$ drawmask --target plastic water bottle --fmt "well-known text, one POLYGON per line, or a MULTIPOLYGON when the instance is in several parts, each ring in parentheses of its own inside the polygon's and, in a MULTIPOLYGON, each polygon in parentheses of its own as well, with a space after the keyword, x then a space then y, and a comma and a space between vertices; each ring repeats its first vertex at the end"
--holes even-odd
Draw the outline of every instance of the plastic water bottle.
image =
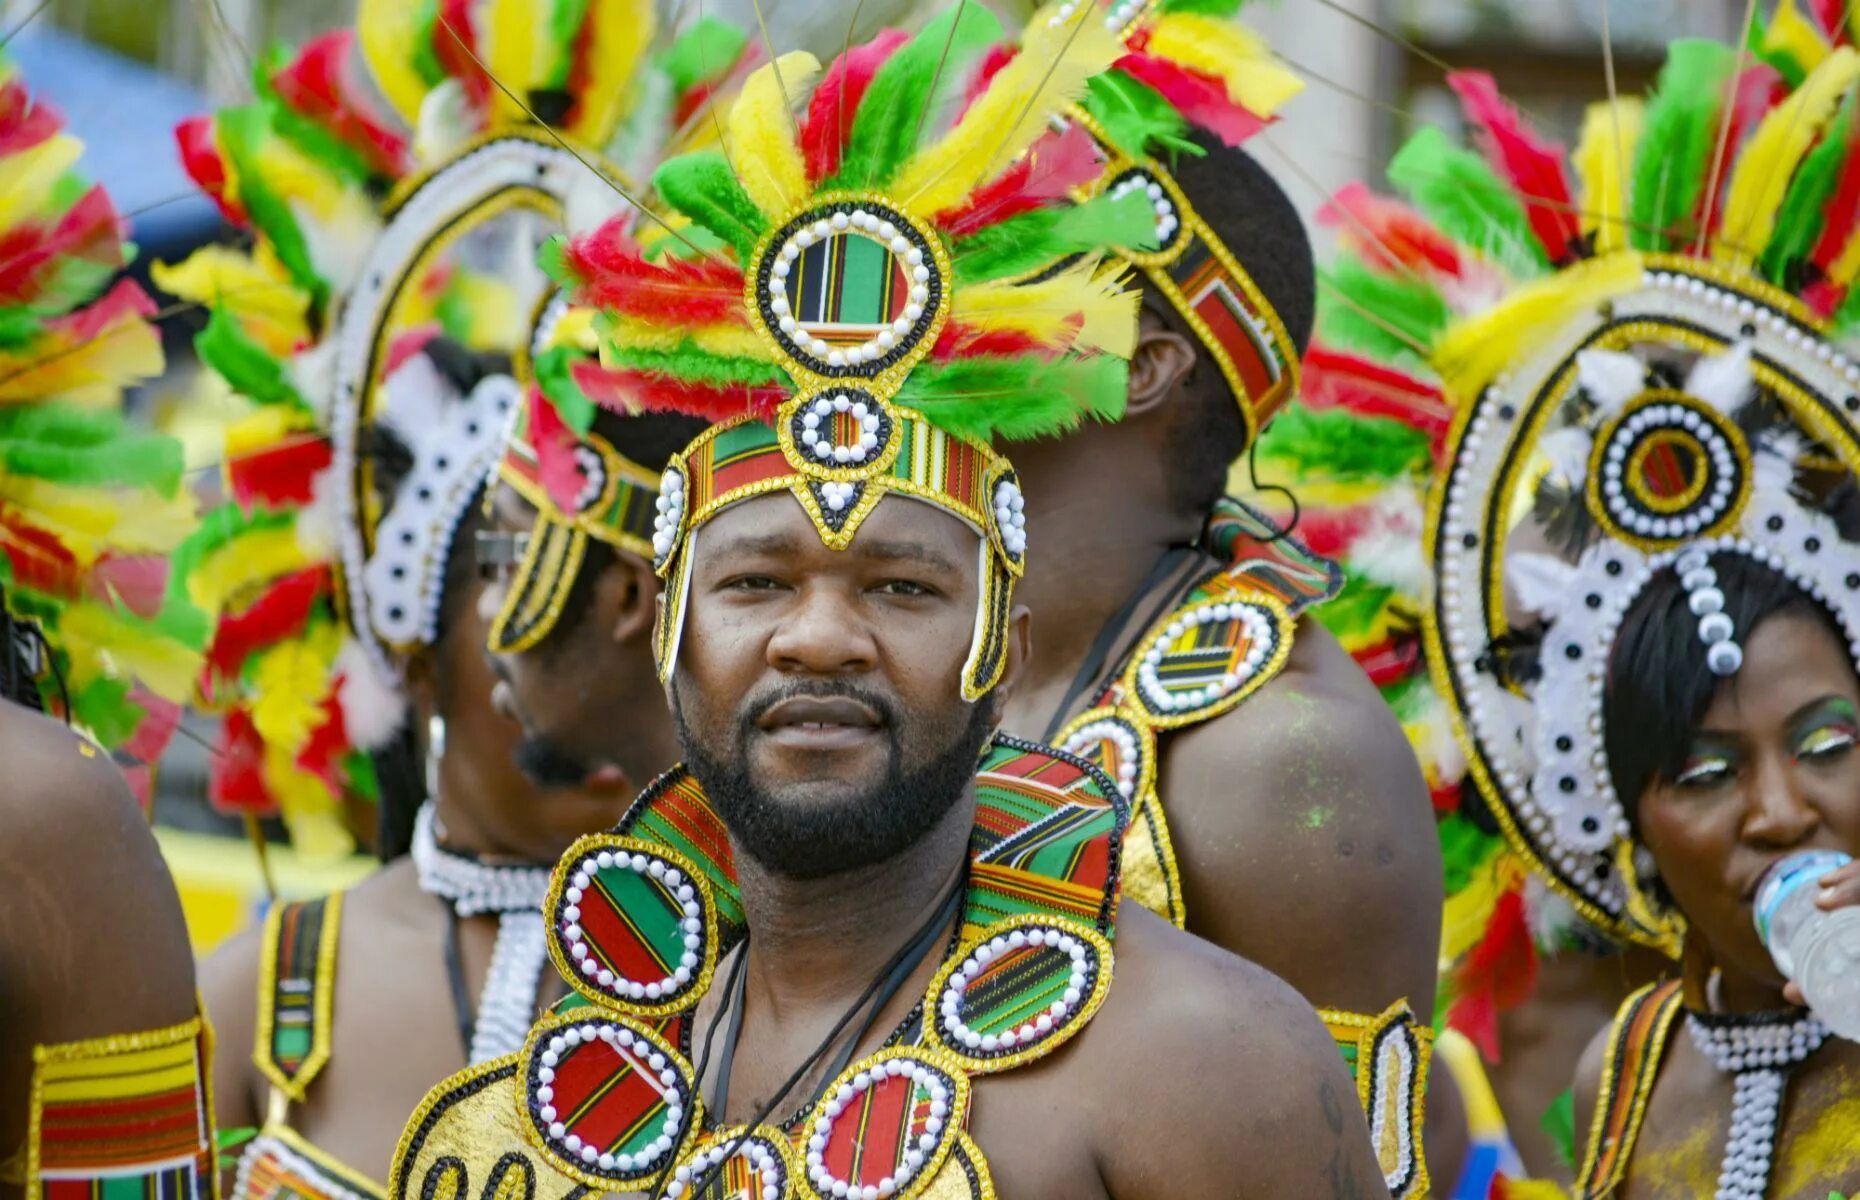
POLYGON ((1798 984, 1814 1014, 1834 1033, 1849 1040, 1860 1041, 1860 906, 1828 912, 1814 906, 1821 877, 1851 861, 1850 856, 1837 851, 1802 851, 1772 865, 1760 883, 1755 899, 1754 916, 1757 931, 1781 973, 1798 984))

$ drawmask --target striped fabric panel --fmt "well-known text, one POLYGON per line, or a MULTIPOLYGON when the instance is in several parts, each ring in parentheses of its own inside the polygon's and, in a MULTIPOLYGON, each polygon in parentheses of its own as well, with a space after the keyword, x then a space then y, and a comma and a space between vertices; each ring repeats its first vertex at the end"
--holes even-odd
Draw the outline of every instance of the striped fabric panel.
POLYGON ((36 1195, 52 1200, 198 1200, 211 1196, 214 1174, 211 1123, 205 1100, 205 1080, 210 1070, 206 1036, 200 1020, 162 1032, 37 1049, 29 1155, 36 1195))
POLYGON ((383 1200, 385 1193, 378 1185, 349 1170, 285 1130, 274 1129, 254 1139, 241 1158, 237 1175, 235 1200, 383 1200))
POLYGON ((1213 254, 1204 238, 1197 234, 1167 270, 1189 305, 1218 344, 1215 348, 1229 358, 1245 389, 1247 406, 1256 412, 1261 426, 1283 404, 1290 381, 1273 333, 1243 285, 1231 278, 1225 265, 1213 254))
POLYGON ((337 936, 340 910, 338 897, 327 897, 282 906, 275 912, 267 940, 275 936, 270 995, 260 1000, 269 1004, 269 1042, 259 1048, 265 1060, 259 1064, 283 1084, 299 1093, 327 1057, 330 1031, 321 1026, 327 1016, 334 985, 333 963, 326 979, 323 966, 333 958, 333 947, 324 947, 337 936))
POLYGON ((689 464, 688 513, 699 513, 714 500, 744 487, 793 474, 782 452, 774 429, 764 423, 749 421, 724 429, 702 446, 689 464))
POLYGON ((1286 535, 1254 509, 1238 499, 1227 496, 1216 503, 1205 528, 1202 545, 1216 560, 1229 564, 1221 577, 1246 590, 1267 593, 1282 602, 1293 616, 1334 597, 1342 586, 1342 570, 1336 563, 1313 552, 1293 535, 1286 535))
POLYGON ((1600 1200, 1612 1194, 1621 1180, 1634 1147, 1668 1039, 1682 1007, 1681 982, 1676 980, 1640 989, 1621 1006, 1610 1033, 1604 1065, 1603 1079, 1586 1158, 1576 1182, 1575 1194, 1582 1200, 1600 1200))
POLYGON ((729 930, 738 930, 745 920, 734 880, 733 855, 725 826, 710 806, 700 784, 681 767, 656 780, 622 821, 617 831, 673 849, 702 870, 709 879, 719 910, 719 919, 729 930))

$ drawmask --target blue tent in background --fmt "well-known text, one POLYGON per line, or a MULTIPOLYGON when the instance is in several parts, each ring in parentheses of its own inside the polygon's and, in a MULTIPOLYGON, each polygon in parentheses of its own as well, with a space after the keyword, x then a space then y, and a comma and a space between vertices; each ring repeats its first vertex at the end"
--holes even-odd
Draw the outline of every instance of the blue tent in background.
POLYGON ((172 130, 180 120, 209 111, 212 103, 195 89, 150 67, 38 23, 14 39, 6 48, 34 95, 56 107, 87 148, 79 169, 108 188, 120 213, 131 216, 134 236, 145 263, 152 257, 172 257, 215 237, 221 224, 217 208, 196 189, 181 167, 172 130))

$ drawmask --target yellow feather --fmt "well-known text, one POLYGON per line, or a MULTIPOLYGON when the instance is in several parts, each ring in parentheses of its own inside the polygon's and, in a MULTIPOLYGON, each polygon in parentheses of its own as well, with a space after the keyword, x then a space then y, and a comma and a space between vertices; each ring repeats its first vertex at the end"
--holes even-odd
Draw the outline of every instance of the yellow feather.
POLYGON ((1095 6, 1079 5, 1079 17, 1053 25, 1058 9, 1050 5, 1033 14, 1020 53, 994 76, 986 90, 948 133, 907 162, 888 191, 909 211, 927 218, 954 207, 1012 163, 1039 136, 1051 127, 1051 118, 1083 93, 1087 80, 1107 68, 1125 52, 1121 41, 1105 28, 1095 6))
POLYGON ((998 281, 957 289, 952 298, 952 319, 973 330, 1011 330, 1032 338, 1055 350, 1100 350, 1125 358, 1134 351, 1140 293, 1122 288, 1123 263, 1086 256, 1048 280, 1027 284, 998 281))
POLYGON ((88 565, 106 549, 131 553, 165 553, 175 548, 196 526, 194 498, 184 493, 165 500, 143 491, 132 498, 89 487, 75 487, 29 478, 4 477, 4 490, 9 504, 30 515, 33 524, 56 535, 81 563, 88 565))
POLYGON ((1160 17, 1149 29, 1147 52, 1199 74, 1222 79, 1230 99, 1258 117, 1269 117, 1305 89, 1302 79, 1275 57, 1263 39, 1239 23, 1193 12, 1160 17))
POLYGON ((297 766, 292 753, 276 747, 268 747, 261 769, 266 787, 275 798, 290 836, 292 850, 300 860, 325 862, 342 857, 353 849, 353 842, 342 821, 338 799, 323 780, 297 766))
POLYGON ((1791 177, 1850 87, 1860 78, 1860 54, 1848 46, 1832 52, 1787 99, 1765 116, 1740 156, 1726 199, 1721 239, 1714 247, 1714 258, 1741 267, 1749 265, 1768 243, 1791 177))
POLYGON ((1851 233, 1842 253, 1830 264, 1829 278, 1832 283, 1843 285, 1852 285, 1860 272, 1860 228, 1851 233))
POLYGON ((189 597, 196 607, 210 614, 221 613, 245 590, 268 580, 284 576, 309 565, 309 559, 294 530, 287 527, 253 532, 240 537, 215 550, 187 577, 186 584, 189 597))
POLYGON ((288 274, 272 255, 254 256, 226 246, 212 245, 200 249, 178 264, 155 262, 150 269, 155 286, 181 299, 223 307, 237 319, 246 334, 274 355, 284 356, 309 340, 307 318, 311 297, 293 285, 288 274))
POLYGON ((404 0, 361 0, 357 20, 361 50, 376 84, 383 95, 410 128, 417 125, 427 89, 415 67, 415 47, 421 34, 420 19, 421 6, 404 0))
POLYGON ((0 354, 0 403, 35 403, 57 398, 85 405, 114 407, 120 403, 122 388, 161 375, 165 361, 158 335, 152 325, 136 314, 126 313, 80 344, 64 336, 28 346, 25 355, 0 354))
POLYGON ((598 349, 599 341, 594 328, 595 311, 586 307, 575 306, 566 310, 551 332, 547 348, 571 347, 588 352, 598 349))
POLYGON ((1643 261, 1638 253, 1622 252, 1579 265, 1518 287, 1504 302, 1476 318, 1458 324, 1440 338, 1431 357, 1450 397, 1461 403, 1474 395, 1504 368, 1533 352, 1542 341, 1559 335, 1568 321, 1612 298, 1634 291, 1642 283, 1643 261))
POLYGON ((628 348, 662 352, 678 351, 688 345, 715 355, 766 360, 769 354, 767 344, 760 335, 742 325, 718 324, 690 330, 666 326, 660 323, 633 318, 618 318, 613 322, 609 336, 610 343, 628 348))
POLYGON ((1830 52, 1830 46, 1814 22, 1804 17, 1793 0, 1779 0, 1765 32, 1762 49, 1768 54, 1780 54, 1792 59, 1805 71, 1812 71, 1820 66, 1830 52))
POLYGON ((0 173, 0 228, 8 228, 35 217, 44 215, 54 188, 78 160, 82 152, 82 144, 70 135, 58 134, 31 148, 5 157, 5 171, 0 173))
POLYGON ((1579 186, 1581 231, 1594 234, 1597 254, 1605 254, 1628 246, 1625 221, 1628 208, 1628 190, 1623 173, 1632 163, 1641 128, 1644 106, 1639 98, 1622 98, 1617 104, 1598 103, 1588 106, 1574 160, 1579 186))
POLYGON ((811 54, 797 50, 757 69, 746 81, 727 119, 727 134, 736 171, 746 192, 766 214, 779 218, 806 199, 810 192, 804 160, 796 143, 795 128, 790 102, 808 96, 821 65, 811 54))
MULTIPOLYGON (((541 79, 546 67, 540 60, 546 40, 539 35, 542 16, 533 0, 491 0, 483 20, 484 39, 481 55, 491 75, 520 97, 532 90, 541 79)), ((500 87, 492 89, 493 108, 498 121, 515 123, 528 119, 522 107, 500 87)), ((442 30, 437 36, 448 36, 442 30)))
POLYGON ((310 428, 313 418, 282 405, 274 405, 254 409, 230 424, 225 430, 224 457, 230 462, 255 452, 273 447, 301 430, 310 428))
POLYGON ((606 146, 640 91, 634 81, 642 58, 657 32, 657 10, 655 4, 638 0, 590 0, 588 17, 593 37, 588 60, 592 74, 581 94, 579 106, 567 132, 583 144, 598 149, 606 146))
POLYGON ((255 728, 267 742, 299 750, 322 722, 322 706, 332 684, 331 670, 334 654, 328 634, 340 634, 331 623, 324 623, 312 636, 285 640, 261 652, 252 669, 252 717, 255 728))
POLYGON ((59 638, 61 645, 82 646, 95 657, 100 673, 113 678, 134 678, 162 698, 178 703, 188 700, 201 667, 202 655, 167 637, 130 625, 102 604, 80 604, 66 608, 59 621, 59 638))

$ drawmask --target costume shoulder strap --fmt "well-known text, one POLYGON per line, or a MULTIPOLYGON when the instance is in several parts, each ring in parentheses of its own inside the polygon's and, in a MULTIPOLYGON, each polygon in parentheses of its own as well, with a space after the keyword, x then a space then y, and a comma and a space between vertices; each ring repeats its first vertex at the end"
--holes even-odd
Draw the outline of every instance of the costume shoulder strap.
POLYGON ((1575 1190, 1579 1200, 1603 1200, 1620 1184, 1633 1150, 1673 1024, 1682 1007, 1680 982, 1671 981, 1640 989, 1623 1004, 1611 1026, 1590 1138, 1575 1190))
POLYGON ((337 893, 311 901, 275 904, 267 916, 262 942, 254 1062, 269 1080, 292 1101, 304 1102, 307 1087, 330 1058, 336 961, 343 894, 337 893))
POLYGON ((1216 503, 1208 518, 1202 540, 1204 549, 1225 565, 1222 574, 1234 582, 1244 582, 1253 589, 1275 596, 1295 616, 1337 596, 1345 580, 1339 564, 1310 549, 1302 540, 1280 528, 1260 512, 1238 498, 1225 497, 1216 503))
POLYGON ((1389 1193, 1398 1200, 1428 1195, 1430 1186, 1421 1135, 1425 1112, 1425 1089, 1434 1047, 1434 1030, 1418 1022, 1405 998, 1375 1016, 1324 1008, 1317 1011, 1338 1046, 1355 1081, 1389 1193))

